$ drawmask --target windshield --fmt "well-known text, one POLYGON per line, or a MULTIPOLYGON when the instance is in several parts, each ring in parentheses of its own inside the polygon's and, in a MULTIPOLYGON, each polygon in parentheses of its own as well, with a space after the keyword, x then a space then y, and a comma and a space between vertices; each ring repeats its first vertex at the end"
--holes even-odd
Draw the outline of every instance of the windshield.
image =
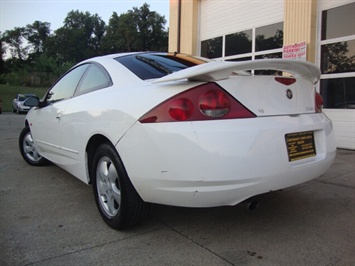
POLYGON ((159 78, 172 73, 178 71, 206 62, 200 58, 197 58, 185 55, 170 53, 139 53, 116 58, 114 59, 122 64, 136 75, 143 80, 159 78))

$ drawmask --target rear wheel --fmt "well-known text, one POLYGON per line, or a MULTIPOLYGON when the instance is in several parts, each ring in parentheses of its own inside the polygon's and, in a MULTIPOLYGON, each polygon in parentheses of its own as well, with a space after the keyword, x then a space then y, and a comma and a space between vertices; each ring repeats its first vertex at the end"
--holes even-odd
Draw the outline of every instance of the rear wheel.
POLYGON ((27 163, 34 166, 40 166, 48 164, 48 161, 43 157, 39 154, 34 143, 30 129, 27 125, 22 131, 19 138, 19 148, 22 156, 27 163))
POLYGON ((104 221, 111 227, 115 229, 124 229, 136 225, 143 216, 147 215, 148 205, 140 197, 133 186, 129 179, 122 162, 113 146, 108 143, 104 143, 99 146, 94 155, 91 172, 93 189, 95 200, 99 211, 104 221))

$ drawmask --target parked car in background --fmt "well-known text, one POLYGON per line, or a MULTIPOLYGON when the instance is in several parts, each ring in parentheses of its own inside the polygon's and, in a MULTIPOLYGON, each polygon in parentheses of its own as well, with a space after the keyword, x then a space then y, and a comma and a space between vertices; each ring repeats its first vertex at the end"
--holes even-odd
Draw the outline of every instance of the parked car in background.
POLYGON ((48 160, 63 168, 87 184, 91 184, 98 209, 104 221, 113 228, 120 229, 135 225, 147 212, 150 203, 190 207, 210 207, 237 204, 255 195, 296 185, 320 176, 331 166, 336 152, 335 137, 331 120, 322 112, 322 99, 313 86, 320 79, 320 71, 315 65, 304 61, 275 59, 235 62, 213 61, 179 54, 159 53, 128 53, 109 55, 90 59, 78 64, 71 69, 49 90, 41 101, 36 98, 29 98, 24 105, 34 106, 26 116, 25 125, 19 139, 19 147, 24 160, 31 165, 37 166, 45 164, 48 160), (294 76, 254 75, 245 71, 262 69, 286 71, 294 76))
POLYGON ((28 112, 30 109, 30 107, 23 104, 26 99, 33 97, 38 97, 34 94, 17 94, 15 98, 13 99, 12 104, 12 108, 14 113, 17 112, 18 114, 21 113, 28 112))

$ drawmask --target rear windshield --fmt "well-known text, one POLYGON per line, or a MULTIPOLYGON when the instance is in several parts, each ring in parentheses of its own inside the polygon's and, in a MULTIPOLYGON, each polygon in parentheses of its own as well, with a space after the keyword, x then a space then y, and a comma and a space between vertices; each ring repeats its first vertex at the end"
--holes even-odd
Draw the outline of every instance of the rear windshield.
POLYGON ((116 58, 114 59, 123 65, 141 79, 143 80, 159 78, 180 70, 203 63, 205 62, 194 57, 170 54, 163 54, 143 53, 141 54, 134 54, 116 58))
POLYGON ((23 94, 19 95, 19 101, 23 101, 27 99, 28 98, 35 96, 31 94, 27 94, 21 95, 23 94))

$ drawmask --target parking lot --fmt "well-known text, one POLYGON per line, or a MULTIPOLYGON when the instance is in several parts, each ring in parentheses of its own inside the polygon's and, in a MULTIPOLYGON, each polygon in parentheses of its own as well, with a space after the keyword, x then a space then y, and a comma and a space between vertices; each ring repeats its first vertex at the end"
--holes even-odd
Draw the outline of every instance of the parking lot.
POLYGON ((18 150, 18 137, 24 124, 25 115, 2 113, 0 117, 0 265, 355 265, 355 151, 338 150, 336 159, 332 167, 322 176, 310 182, 281 191, 256 196, 260 206, 251 212, 241 204, 236 206, 204 209, 182 208, 157 205, 152 205, 149 217, 144 222, 132 229, 124 231, 116 231, 108 227, 102 220, 96 208, 91 188, 56 166, 32 167, 25 163, 18 150))

